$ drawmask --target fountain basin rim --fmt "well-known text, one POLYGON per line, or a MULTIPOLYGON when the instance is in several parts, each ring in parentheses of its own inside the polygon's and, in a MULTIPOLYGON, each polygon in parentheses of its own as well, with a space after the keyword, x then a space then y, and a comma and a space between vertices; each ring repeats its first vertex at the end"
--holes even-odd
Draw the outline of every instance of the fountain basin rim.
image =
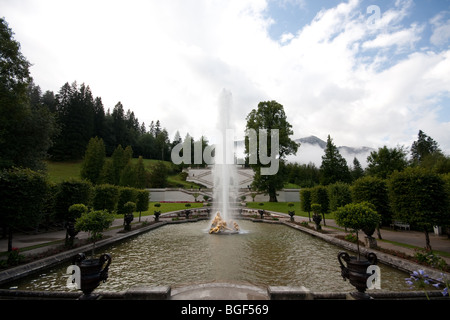
POLYGON ((236 231, 220 231, 222 232, 212 233, 209 234, 213 235, 232 235, 239 234, 242 232, 236 231))

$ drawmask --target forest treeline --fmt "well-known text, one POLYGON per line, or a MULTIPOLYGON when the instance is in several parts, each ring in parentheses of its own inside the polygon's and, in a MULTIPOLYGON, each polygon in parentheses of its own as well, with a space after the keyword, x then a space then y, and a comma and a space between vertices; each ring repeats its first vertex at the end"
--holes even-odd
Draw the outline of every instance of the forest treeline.
POLYGON ((48 150, 49 157, 54 161, 67 160, 78 160, 83 158, 89 140, 95 136, 104 140, 106 156, 111 156, 118 145, 129 146, 133 149, 133 157, 142 156, 147 159, 170 160, 170 151, 172 146, 166 129, 162 127, 159 120, 152 121, 148 127, 136 117, 135 113, 130 109, 126 110, 120 101, 113 107, 112 112, 109 108, 105 110, 101 97, 94 97, 89 85, 83 83, 79 85, 75 81, 71 84, 65 83, 56 94, 50 90, 42 94, 40 87, 32 82, 28 88, 28 95, 30 100, 31 108, 43 108, 53 116, 54 126, 52 138, 52 145, 48 150))
POLYGON ((45 169, 44 160, 50 159, 57 161, 82 159, 91 138, 96 137, 104 140, 106 155, 110 156, 119 145, 132 147, 134 157, 142 156, 147 159, 170 160, 170 151, 173 143, 178 143, 181 139, 178 132, 171 144, 167 131, 158 120, 152 121, 148 127, 138 119, 131 109, 126 109, 120 101, 111 109, 104 106, 101 97, 95 97, 88 84, 73 82, 63 84, 57 93, 49 90, 43 92, 39 85, 35 84, 30 74, 31 63, 23 55, 20 50, 20 43, 14 39, 12 30, 4 18, 0 18, 0 150, 0 169, 15 167, 22 167, 37 170, 45 169))

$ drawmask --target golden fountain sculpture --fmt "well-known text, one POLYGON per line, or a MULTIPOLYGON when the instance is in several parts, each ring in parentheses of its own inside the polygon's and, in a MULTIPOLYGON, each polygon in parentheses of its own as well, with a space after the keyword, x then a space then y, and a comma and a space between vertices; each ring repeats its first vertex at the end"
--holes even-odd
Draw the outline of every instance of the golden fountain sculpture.
POLYGON ((226 221, 222 219, 219 210, 212 222, 211 227, 209 231, 210 234, 220 234, 225 233, 229 234, 238 233, 240 229, 238 224, 235 222, 231 220, 228 224, 232 227, 229 227, 226 221))

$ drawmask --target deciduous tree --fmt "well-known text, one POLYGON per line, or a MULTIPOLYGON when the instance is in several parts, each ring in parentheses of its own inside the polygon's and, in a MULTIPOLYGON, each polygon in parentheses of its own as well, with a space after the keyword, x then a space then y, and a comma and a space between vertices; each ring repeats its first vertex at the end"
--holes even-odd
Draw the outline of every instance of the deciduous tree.
POLYGON ((74 204, 83 204, 89 206, 91 200, 92 192, 92 185, 89 181, 83 180, 70 179, 62 182, 57 185, 57 192, 55 196, 55 213, 57 221, 71 222, 72 218, 69 213, 69 207, 74 204))
POLYGON ((450 225, 450 213, 448 210, 448 202, 449 200, 444 180, 438 175, 419 167, 412 168, 410 167, 401 172, 394 172, 389 181, 389 187, 391 206, 394 212, 394 217, 423 229, 426 240, 426 248, 431 250, 431 246, 429 236, 429 232, 434 225, 445 226, 450 225))
POLYGON ((328 194, 329 198, 330 208, 331 211, 335 211, 337 208, 345 205, 352 202, 352 199, 350 185, 347 184, 342 182, 336 182, 336 183, 329 185, 328 186, 328 194))
POLYGON ((0 225, 8 231, 8 251, 12 251, 12 242, 13 232, 18 228, 28 227, 32 226, 35 227, 42 219, 47 194, 48 186, 46 178, 43 174, 33 171, 28 168, 24 169, 15 168, 0 170, 0 225))
POLYGON ((150 193, 148 190, 139 190, 137 191, 136 200, 136 211, 139 211, 139 220, 140 222, 142 210, 143 211, 147 211, 149 207, 150 193))
POLYGON ((20 51, 20 43, 13 38, 13 33, 4 19, 0 17, 0 151, 0 168, 10 168, 14 166, 28 167, 34 170, 44 169, 45 165, 42 160, 46 158, 48 149, 51 145, 53 136, 56 131, 55 120, 49 109, 42 105, 40 96, 41 92, 39 87, 34 85, 29 70, 30 64, 20 51))
POLYGON ((320 205, 321 207, 321 212, 323 216, 324 225, 326 225, 325 216, 325 214, 329 212, 330 208, 330 204, 328 192, 327 187, 320 185, 312 188, 311 189, 311 199, 312 203, 316 203, 320 205))
POLYGON ((376 151, 372 151, 367 158, 368 163, 367 172, 368 174, 376 176, 385 179, 395 170, 400 171, 404 170, 407 166, 408 162, 406 158, 406 151, 402 147, 394 148, 389 148, 385 146, 376 151))
POLYGON ((119 191, 119 187, 109 184, 99 184, 94 187, 93 197, 92 201, 92 205, 94 210, 106 210, 112 213, 115 211, 118 200, 119 191))
POLYGON ((306 212, 308 212, 309 221, 311 221, 311 215, 310 217, 311 207, 312 202, 311 189, 309 188, 302 188, 300 191, 300 199, 301 209, 306 212))
MULTIPOLYGON (((252 128, 255 132, 259 141, 259 129, 267 130, 267 156, 275 158, 279 161, 279 168, 277 173, 272 175, 262 175, 261 170, 264 166, 260 160, 262 147, 258 145, 257 155, 258 159, 257 164, 250 164, 255 173, 254 177, 253 186, 258 190, 269 194, 269 201, 274 202, 278 201, 276 191, 282 188, 287 179, 287 170, 285 170, 285 156, 296 153, 299 145, 289 137, 293 134, 292 125, 288 122, 283 106, 279 103, 275 101, 265 101, 259 103, 257 109, 253 109, 246 118, 247 122, 246 127, 247 132, 252 128), (278 141, 279 151, 277 155, 272 154, 271 145, 271 130, 278 129, 279 131, 278 141)), ((248 158, 252 157, 252 151, 249 147, 249 139, 246 135, 245 142, 245 151, 248 158)))

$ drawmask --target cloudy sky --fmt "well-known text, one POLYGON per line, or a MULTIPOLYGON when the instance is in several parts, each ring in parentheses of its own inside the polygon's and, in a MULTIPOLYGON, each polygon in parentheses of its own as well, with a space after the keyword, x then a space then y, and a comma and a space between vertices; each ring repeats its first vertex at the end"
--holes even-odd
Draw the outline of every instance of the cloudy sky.
POLYGON ((203 134, 207 135, 217 127, 220 94, 224 88, 231 93, 230 118, 235 127, 237 138, 243 137, 246 115, 262 101, 275 100, 283 105, 289 121, 293 126, 294 138, 316 135, 324 141, 329 133, 337 145, 378 147, 403 145, 409 148, 420 129, 437 141, 444 152, 450 155, 450 0, 351 0, 342 2, 329 0, 190 0, 147 1, 59 0, 0 0, 0 15, 5 17, 21 45, 22 52, 33 65, 30 73, 43 91, 50 90, 57 92, 64 83, 75 81, 89 85, 94 95, 102 97, 106 110, 121 101, 125 108, 133 110, 140 121, 149 125, 151 121, 159 119, 172 138, 178 129, 183 138, 188 131, 195 139, 203 134))

